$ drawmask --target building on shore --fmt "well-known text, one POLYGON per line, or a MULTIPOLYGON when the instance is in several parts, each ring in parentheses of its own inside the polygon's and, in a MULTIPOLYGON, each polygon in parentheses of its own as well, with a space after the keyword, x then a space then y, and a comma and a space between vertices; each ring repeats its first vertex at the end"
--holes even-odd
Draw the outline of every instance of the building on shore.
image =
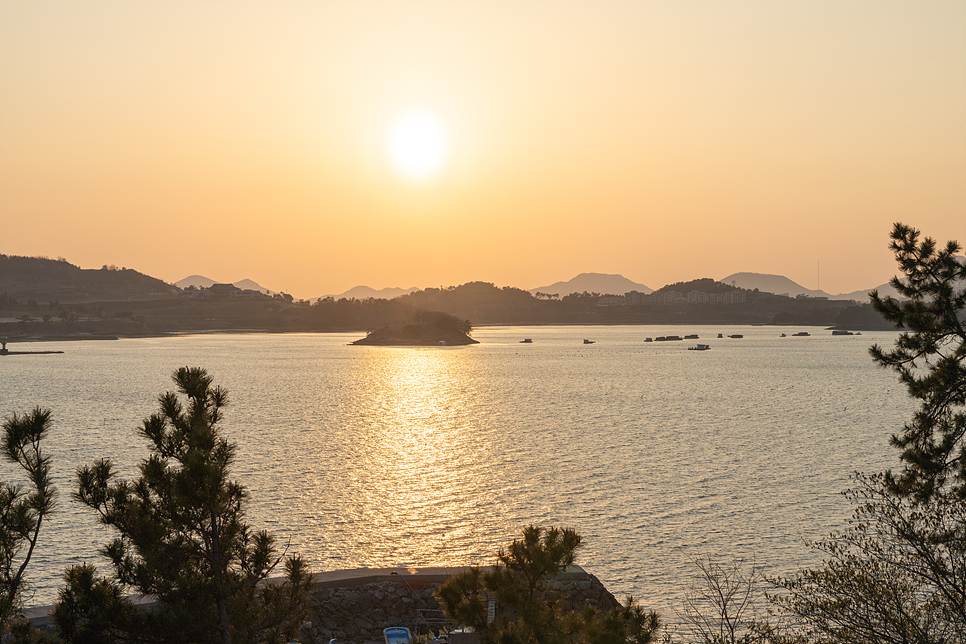
POLYGON ((601 297, 598 301, 598 306, 653 306, 660 305, 664 306, 677 305, 742 304, 747 303, 747 292, 741 288, 719 293, 713 293, 697 290, 693 290, 686 293, 674 290, 646 294, 635 291, 631 291, 621 296, 607 295, 601 297))

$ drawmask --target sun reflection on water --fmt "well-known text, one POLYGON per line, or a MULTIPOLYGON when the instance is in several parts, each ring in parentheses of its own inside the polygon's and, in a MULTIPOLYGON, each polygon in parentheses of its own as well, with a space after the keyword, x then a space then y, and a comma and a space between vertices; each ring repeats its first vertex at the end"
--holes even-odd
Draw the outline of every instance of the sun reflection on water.
POLYGON ((476 554, 478 549, 468 517, 475 515, 499 515, 494 507, 482 507, 481 499, 493 498, 485 494, 465 494, 468 489, 486 487, 490 447, 478 432, 471 431, 475 384, 466 372, 472 368, 466 351, 458 349, 373 348, 361 362, 357 385, 368 398, 371 414, 365 425, 365 435, 358 438, 363 447, 362 466, 354 469, 348 486, 356 498, 355 507, 372 532, 364 537, 368 550, 362 558, 374 564, 412 565, 439 564, 442 556, 449 563, 466 563, 466 557, 476 554))

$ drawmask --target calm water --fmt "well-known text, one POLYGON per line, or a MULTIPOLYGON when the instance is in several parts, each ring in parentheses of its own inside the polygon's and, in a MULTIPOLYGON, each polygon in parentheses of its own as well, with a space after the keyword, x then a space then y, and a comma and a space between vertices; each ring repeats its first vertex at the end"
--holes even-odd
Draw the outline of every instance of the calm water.
MULTIPOLYGON (((819 328, 808 338, 781 337, 774 327, 632 327, 488 328, 473 333, 483 344, 462 348, 390 348, 345 346, 360 334, 226 335, 33 345, 37 349, 64 349, 63 355, 0 358, 0 415, 43 405, 54 410, 55 426, 48 448, 54 457, 60 501, 29 571, 37 604, 53 601, 65 565, 99 559, 95 551, 111 534, 94 522, 91 512, 69 499, 75 467, 107 455, 127 477, 148 451, 135 429, 156 409, 157 394, 171 389, 170 373, 179 366, 205 366, 231 394, 224 429, 241 447, 235 474, 251 491, 250 523, 271 530, 320 570, 373 566, 455 565, 492 562, 492 553, 528 523, 577 527, 586 539, 578 561, 617 594, 629 593, 664 612, 676 606, 693 573, 690 557, 755 560, 774 575, 819 562, 803 542, 842 527, 852 509, 840 495, 853 470, 878 471, 896 463, 887 439, 911 413, 912 405, 891 373, 873 366, 866 350, 872 343, 891 344, 893 332, 834 338, 819 328), (644 337, 694 332, 713 347, 709 352, 686 351, 689 342, 645 343, 644 337), (744 339, 713 339, 717 333, 744 333, 744 339)), ((10 481, 15 470, 3 463, 0 475, 10 481)))

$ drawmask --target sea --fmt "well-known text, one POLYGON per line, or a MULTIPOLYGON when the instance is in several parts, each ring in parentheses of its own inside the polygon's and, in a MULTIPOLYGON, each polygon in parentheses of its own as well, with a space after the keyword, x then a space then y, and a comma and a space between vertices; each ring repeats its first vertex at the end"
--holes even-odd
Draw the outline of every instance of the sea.
MULTIPOLYGON (((574 527, 584 538, 576 561, 619 597, 632 595, 646 607, 673 616, 698 575, 697 560, 754 566, 773 577, 820 565, 823 557, 807 543, 846 527, 854 508, 842 494, 856 471, 871 473, 898 466, 897 452, 887 442, 915 409, 893 372, 874 366, 868 348, 895 342, 894 331, 840 337, 816 327, 668 326, 484 327, 473 331, 477 346, 420 348, 348 346, 363 334, 227 334, 16 345, 16 349, 63 350, 63 354, 0 357, 0 414, 6 417, 40 406, 53 410, 53 429, 44 447, 52 457, 58 496, 56 512, 45 524, 27 573, 30 605, 53 603, 66 566, 86 562, 109 568, 97 551, 115 535, 89 509, 72 499, 76 468, 109 457, 121 477, 131 478, 149 451, 137 428, 157 409, 159 393, 174 390, 170 374, 181 366, 204 367, 230 395, 221 427, 239 449, 232 475, 248 489, 247 519, 254 528, 270 530, 282 550, 303 555, 317 572, 351 568, 486 565, 528 525, 574 527), (650 337, 696 334, 699 340, 647 342, 650 337), (687 350, 698 342, 711 345, 708 351, 687 350)), ((23 483, 19 469, 3 462, 0 480, 23 483)))

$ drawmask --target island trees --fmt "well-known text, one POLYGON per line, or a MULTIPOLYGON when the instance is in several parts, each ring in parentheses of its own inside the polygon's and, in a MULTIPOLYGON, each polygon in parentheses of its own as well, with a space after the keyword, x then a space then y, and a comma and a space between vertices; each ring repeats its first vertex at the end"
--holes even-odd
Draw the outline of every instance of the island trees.
POLYGON ((2 634, 20 608, 26 570, 38 541, 40 530, 45 519, 54 509, 56 491, 52 484, 50 472, 51 458, 42 451, 41 442, 49 435, 52 411, 38 407, 24 415, 15 414, 4 421, 1 448, 5 459, 23 469, 29 480, 29 487, 0 481, 0 634, 2 634))
POLYGON ((140 476, 130 481, 117 478, 110 461, 105 459, 78 470, 78 487, 74 498, 96 510, 102 523, 115 529, 119 536, 100 550, 113 567, 110 579, 96 579, 89 569, 67 571, 68 587, 62 594, 59 608, 66 622, 84 618, 85 606, 99 606, 90 601, 90 593, 115 599, 111 585, 157 597, 157 609, 144 613, 116 610, 106 617, 102 609, 98 616, 105 626, 155 641, 214 642, 291 641, 306 614, 309 577, 304 561, 296 556, 285 560, 287 584, 258 588, 281 561, 270 533, 253 531, 245 519, 246 488, 229 477, 237 447, 221 435, 220 424, 229 397, 204 369, 184 367, 172 374, 178 393, 167 392, 159 397, 160 411, 145 420, 139 432, 149 441, 150 454, 139 466, 140 476))

